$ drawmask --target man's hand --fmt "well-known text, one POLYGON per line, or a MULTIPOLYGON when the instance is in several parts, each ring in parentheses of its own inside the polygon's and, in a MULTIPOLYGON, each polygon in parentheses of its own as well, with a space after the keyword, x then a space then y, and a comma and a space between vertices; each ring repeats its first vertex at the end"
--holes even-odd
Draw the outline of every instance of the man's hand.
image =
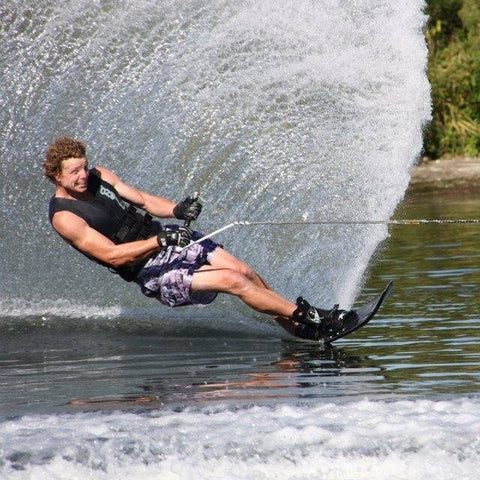
POLYGON ((162 249, 172 246, 184 247, 190 244, 192 239, 193 231, 188 227, 179 227, 178 229, 172 230, 167 229, 160 232, 157 236, 157 240, 162 249))
POLYGON ((187 197, 186 199, 176 205, 173 210, 174 215, 177 219, 191 221, 196 220, 200 213, 202 209, 202 205, 195 198, 187 197))

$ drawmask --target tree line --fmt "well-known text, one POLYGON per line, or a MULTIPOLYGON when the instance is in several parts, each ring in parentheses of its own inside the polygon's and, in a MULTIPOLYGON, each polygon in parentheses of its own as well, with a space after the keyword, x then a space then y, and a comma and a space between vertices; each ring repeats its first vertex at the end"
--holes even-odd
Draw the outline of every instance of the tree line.
POLYGON ((429 50, 428 75, 432 90, 433 120, 426 129, 424 137, 424 155, 430 158, 465 156, 480 157, 480 0, 427 0, 426 12, 429 18, 425 34, 429 50))

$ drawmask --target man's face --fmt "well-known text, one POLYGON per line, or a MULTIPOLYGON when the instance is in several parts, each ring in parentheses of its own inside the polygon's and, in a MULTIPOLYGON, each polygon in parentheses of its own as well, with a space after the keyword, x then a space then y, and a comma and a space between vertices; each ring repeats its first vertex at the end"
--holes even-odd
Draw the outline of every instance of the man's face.
POLYGON ((69 192, 83 193, 87 191, 88 181, 88 163, 86 158, 70 158, 62 162, 62 171, 55 178, 58 183, 69 192))

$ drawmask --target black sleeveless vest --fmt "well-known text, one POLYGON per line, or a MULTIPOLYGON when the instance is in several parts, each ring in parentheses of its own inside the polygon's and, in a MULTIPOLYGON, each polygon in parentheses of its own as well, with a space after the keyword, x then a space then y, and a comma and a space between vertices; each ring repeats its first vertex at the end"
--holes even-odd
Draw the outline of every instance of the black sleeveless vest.
MULTIPOLYGON (((158 233, 162 228, 160 222, 152 221, 152 217, 147 213, 141 211, 123 199, 112 185, 101 179, 97 170, 91 168, 88 178, 88 190, 95 195, 91 201, 74 200, 52 197, 49 206, 49 218, 51 223, 55 213, 61 211, 69 211, 85 220, 90 227, 96 230, 111 240, 116 244, 120 244, 148 238, 158 233)), ((149 258, 136 261, 129 264, 112 270, 128 282, 134 280, 149 258)), ((104 266, 111 267, 87 255, 86 256, 104 266)))

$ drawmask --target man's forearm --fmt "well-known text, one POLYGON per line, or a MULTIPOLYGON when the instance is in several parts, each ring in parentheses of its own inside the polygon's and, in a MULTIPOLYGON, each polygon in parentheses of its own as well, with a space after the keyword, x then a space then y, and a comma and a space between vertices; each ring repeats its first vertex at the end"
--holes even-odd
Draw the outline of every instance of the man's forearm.
POLYGON ((145 258, 157 252, 160 248, 157 238, 156 236, 151 238, 112 246, 106 254, 101 260, 115 268, 117 268, 143 258, 145 258))
POLYGON ((173 209, 176 204, 168 199, 162 197, 158 197, 148 194, 142 193, 145 201, 144 209, 149 213, 154 216, 161 218, 174 218, 173 209))

